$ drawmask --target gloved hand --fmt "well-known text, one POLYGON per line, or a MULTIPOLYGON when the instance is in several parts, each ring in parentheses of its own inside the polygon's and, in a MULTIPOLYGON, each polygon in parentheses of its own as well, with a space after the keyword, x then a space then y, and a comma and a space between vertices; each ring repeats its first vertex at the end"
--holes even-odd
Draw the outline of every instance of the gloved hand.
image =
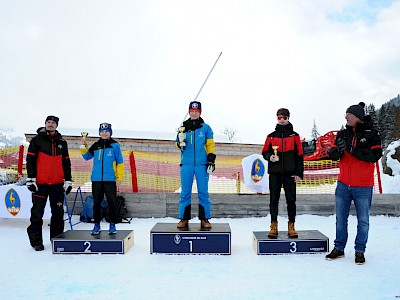
POLYGON ((180 131, 178 134, 178 137, 179 145, 182 151, 183 149, 184 151, 184 147, 186 146, 186 135, 185 133, 180 131))
POLYGON ((207 156, 208 165, 207 166, 207 173, 211 173, 214 172, 215 168, 215 163, 216 155, 212 153, 209 153, 207 156))
POLYGON ((27 178, 26 185, 29 190, 33 193, 37 192, 38 191, 38 187, 36 183, 36 178, 27 178))
POLYGON ((71 192, 73 184, 73 181, 65 181, 64 184, 64 190, 66 195, 67 195, 71 192))
POLYGON ((336 143, 335 143, 339 151, 340 152, 342 153, 345 149, 346 151, 346 143, 344 139, 340 138, 339 137, 336 141, 336 143))

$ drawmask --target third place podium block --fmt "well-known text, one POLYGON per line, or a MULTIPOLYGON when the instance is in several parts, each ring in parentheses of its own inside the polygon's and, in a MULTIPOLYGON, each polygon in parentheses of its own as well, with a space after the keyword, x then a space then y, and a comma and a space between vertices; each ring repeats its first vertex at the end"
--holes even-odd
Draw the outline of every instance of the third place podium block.
POLYGON ((263 231, 253 232, 253 245, 254 249, 258 255, 267 254, 284 254, 297 253, 301 254, 310 253, 329 252, 329 239, 327 237, 317 230, 308 230, 306 231, 298 231, 298 238, 289 238, 286 231, 279 232, 278 238, 274 239, 268 237, 268 231, 263 231))
POLYGON ((150 236, 150 253, 177 254, 216 254, 231 255, 231 230, 228 223, 213 223, 211 230, 202 230, 199 223, 190 223, 187 230, 178 229, 176 223, 158 223, 151 229, 150 236))

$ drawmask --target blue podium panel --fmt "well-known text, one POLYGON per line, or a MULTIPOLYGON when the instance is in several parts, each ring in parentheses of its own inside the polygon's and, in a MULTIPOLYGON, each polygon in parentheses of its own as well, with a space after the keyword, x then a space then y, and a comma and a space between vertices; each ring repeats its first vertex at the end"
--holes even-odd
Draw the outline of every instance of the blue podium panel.
POLYGON ((121 230, 113 235, 109 235, 107 231, 102 232, 98 235, 91 235, 91 231, 87 230, 70 230, 59 235, 52 239, 53 254, 97 254, 101 253, 106 254, 123 254, 127 252, 133 244, 133 231, 127 230, 121 230))
POLYGON ((253 232, 253 245, 254 249, 258 255, 267 254, 284 254, 297 253, 301 254, 310 253, 329 252, 329 239, 327 237, 317 230, 308 230, 306 231, 298 231, 298 238, 288 238, 287 231, 279 232, 278 239, 272 239, 268 237, 268 232, 266 231, 253 232))
POLYGON ((158 223, 151 229, 150 236, 150 253, 177 254, 218 254, 231 255, 231 230, 228 223, 213 223, 211 230, 202 230, 199 224, 189 223, 189 229, 185 230, 177 229, 176 223, 158 223))

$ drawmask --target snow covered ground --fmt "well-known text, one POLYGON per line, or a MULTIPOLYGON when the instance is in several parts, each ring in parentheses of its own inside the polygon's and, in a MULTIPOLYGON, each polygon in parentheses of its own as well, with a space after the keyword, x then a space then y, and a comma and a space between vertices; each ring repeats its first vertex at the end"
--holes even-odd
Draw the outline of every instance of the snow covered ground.
MULTIPOLYGON (((150 230, 158 222, 177 222, 173 218, 154 219, 134 219, 131 224, 119 224, 117 228, 134 230, 134 246, 124 255, 52 255, 47 222, 43 228, 45 240, 45 251, 36 252, 31 248, 26 234, 27 220, 0 220, 0 231, 1 241, 0 254, 3 258, 0 280, 3 286, 0 290, 1 299, 204 299, 393 299, 400 298, 399 276, 400 262, 398 251, 400 247, 400 218, 377 216, 371 218, 370 238, 366 249, 366 263, 361 266, 355 264, 353 246, 356 228, 356 217, 349 217, 349 242, 345 251, 346 257, 336 261, 326 261, 323 254, 256 255, 252 247, 252 232, 266 230, 270 217, 243 219, 213 219, 213 222, 229 223, 232 231, 232 254, 228 256, 212 255, 150 255, 150 230)), ((297 230, 317 229, 330 238, 330 249, 335 235, 335 216, 326 217, 307 215, 302 215, 297 218, 297 230)), ((79 224, 74 229, 91 230, 92 224, 79 224)), ((285 231, 286 218, 279 218, 281 229, 285 231)), ((106 223, 102 228, 108 228, 106 223)))
MULTIPOLYGON (((180 299, 346 299, 400 299, 399 273, 400 265, 399 253, 400 245, 400 217, 374 216, 370 218, 370 233, 366 253, 366 264, 359 266, 354 263, 354 242, 356 231, 356 216, 349 217, 349 238, 345 253, 346 257, 336 261, 328 261, 324 259, 325 254, 256 255, 252 245, 252 231, 267 231, 270 220, 269 216, 261 218, 231 219, 212 219, 213 223, 229 223, 232 231, 232 254, 228 256, 212 255, 150 255, 150 230, 158 222, 178 222, 171 218, 133 219, 132 224, 118 224, 118 230, 134 230, 134 246, 124 255, 52 255, 48 222, 43 225, 45 251, 37 252, 30 247, 26 231, 29 221, 21 219, 0 219, 2 270, 0 277, 3 286, 0 290, 0 299, 180 299)), ((335 215, 327 217, 308 215, 299 215, 296 220, 296 230, 317 230, 329 237, 331 250, 335 236, 335 215)), ((400 174, 393 177, 382 175, 383 193, 400 194, 400 174)), ((79 230, 91 230, 93 225, 81 223, 73 228, 79 230)), ((287 219, 280 216, 279 221, 281 230, 286 230, 287 219)), ((107 224, 102 223, 103 229, 108 229, 107 224)), ((66 222, 66 230, 70 228, 66 222)))

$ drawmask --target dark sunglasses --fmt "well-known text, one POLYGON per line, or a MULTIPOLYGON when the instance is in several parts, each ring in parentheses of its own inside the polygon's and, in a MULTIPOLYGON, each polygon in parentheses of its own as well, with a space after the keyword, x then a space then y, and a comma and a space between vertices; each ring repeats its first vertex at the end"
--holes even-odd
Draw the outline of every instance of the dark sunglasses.
POLYGON ((278 116, 277 119, 280 120, 286 120, 289 118, 286 116, 278 116))

